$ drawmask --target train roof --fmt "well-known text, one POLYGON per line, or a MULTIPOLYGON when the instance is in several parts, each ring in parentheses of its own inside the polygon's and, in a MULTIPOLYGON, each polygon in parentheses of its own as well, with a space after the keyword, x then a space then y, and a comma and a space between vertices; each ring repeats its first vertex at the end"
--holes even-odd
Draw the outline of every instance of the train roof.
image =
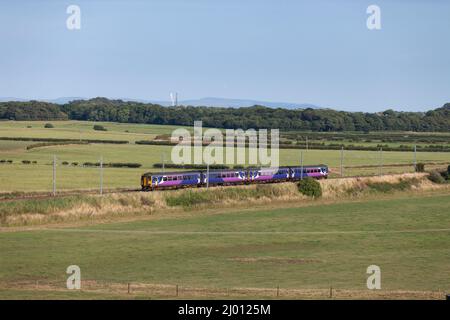
MULTIPOLYGON (((324 164, 321 164, 317 165, 308 165, 300 166, 302 165, 294 166, 284 166, 276 168, 272 168, 268 167, 269 168, 261 167, 238 168, 234 169, 219 169, 209 170, 210 173, 225 172, 233 172, 249 170, 265 170, 278 169, 301 168, 309 168, 328 167, 328 166, 324 164)), ((142 176, 158 176, 177 175, 194 174, 198 174, 205 173, 206 169, 198 171, 184 171, 162 172, 148 172, 143 174, 142 176)))
POLYGON ((176 172, 148 172, 143 174, 143 176, 155 176, 172 175, 178 175, 195 174, 199 174, 202 172, 198 171, 178 171, 176 172))
MULTIPOLYGON (((328 166, 324 164, 321 164, 317 165, 304 165, 303 168, 311 168, 324 167, 328 167, 328 166)), ((299 165, 297 166, 289 166, 292 168, 300 168, 303 166, 299 165)))

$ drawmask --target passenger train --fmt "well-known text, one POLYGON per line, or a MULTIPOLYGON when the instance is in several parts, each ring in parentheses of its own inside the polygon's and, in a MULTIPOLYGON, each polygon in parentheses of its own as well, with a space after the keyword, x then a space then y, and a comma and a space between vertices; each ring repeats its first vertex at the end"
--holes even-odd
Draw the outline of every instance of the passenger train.
POLYGON ((149 191, 160 189, 172 189, 188 187, 221 186, 260 183, 270 183, 288 181, 297 181, 307 177, 311 177, 317 179, 327 179, 329 171, 327 165, 318 165, 314 166, 293 167, 267 168, 229 169, 205 171, 171 172, 159 173, 146 173, 141 176, 141 184, 142 190, 149 191))

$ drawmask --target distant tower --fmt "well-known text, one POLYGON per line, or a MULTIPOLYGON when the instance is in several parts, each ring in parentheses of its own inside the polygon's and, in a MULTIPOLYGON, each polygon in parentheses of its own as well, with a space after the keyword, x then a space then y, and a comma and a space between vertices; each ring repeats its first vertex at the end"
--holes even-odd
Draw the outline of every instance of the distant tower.
POLYGON ((175 106, 175 108, 178 104, 178 96, 177 92, 173 93, 171 91, 170 96, 172 104, 172 106, 175 106))

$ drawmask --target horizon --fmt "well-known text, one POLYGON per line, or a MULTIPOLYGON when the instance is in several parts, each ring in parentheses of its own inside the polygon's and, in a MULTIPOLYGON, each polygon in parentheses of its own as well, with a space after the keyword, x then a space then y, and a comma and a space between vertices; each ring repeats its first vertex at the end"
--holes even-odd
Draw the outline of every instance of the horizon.
POLYGON ((4 45, 0 58, 2 73, 0 80, 0 97, 13 97, 18 99, 51 100, 67 97, 106 97, 110 99, 169 101, 170 92, 178 92, 180 101, 217 97, 221 99, 254 100, 266 102, 316 105, 321 108, 346 111, 377 112, 388 110, 422 112, 439 108, 450 101, 448 90, 450 86, 450 43, 444 40, 450 25, 445 13, 450 11, 450 2, 417 0, 409 2, 380 0, 375 2, 381 9, 381 30, 368 30, 366 9, 373 1, 354 2, 345 0, 338 4, 328 0, 319 0, 313 4, 302 1, 287 1, 282 4, 272 1, 261 3, 254 0, 243 3, 236 0, 216 2, 197 0, 187 3, 178 0, 166 1, 118 1, 106 3, 101 1, 42 1, 38 3, 25 1, 0 4, 0 39, 4 45), (67 6, 77 4, 81 11, 81 30, 69 30, 66 26, 67 6))
MULTIPOLYGON (((259 101, 251 99, 231 99, 215 97, 207 97, 196 99, 178 101, 178 106, 170 105, 171 101, 162 101, 141 99, 123 98, 112 98, 100 96, 95 97, 60 97, 53 99, 48 99, 44 98, 40 99, 24 99, 13 97, 0 97, 0 103, 11 102, 27 102, 34 101, 52 103, 58 105, 64 105, 79 100, 84 101, 88 101, 96 99, 106 99, 112 101, 117 100, 125 102, 131 102, 158 105, 164 107, 197 107, 220 108, 233 108, 237 109, 242 108, 249 108, 257 106, 273 109, 298 110, 314 109, 317 110, 331 110, 340 112, 357 113, 371 113, 376 114, 391 110, 395 112, 403 112, 424 113, 449 106, 450 102, 445 103, 441 106, 437 106, 426 110, 418 110, 414 111, 406 110, 386 109, 374 111, 351 110, 347 110, 325 107, 316 106, 308 103, 303 104, 303 107, 297 106, 292 106, 288 107, 284 106, 272 106, 261 104, 234 106, 205 105, 201 104, 182 104, 188 101, 200 101, 204 99, 219 99, 228 100, 251 101, 263 103, 278 104, 276 103, 285 104, 291 104, 287 102, 259 101), (70 98, 74 98, 65 102, 57 102, 57 100, 63 100, 70 98), (11 100, 5 100, 7 99, 13 99, 11 100)), ((296 103, 292 103, 292 105, 301 105, 296 103)))

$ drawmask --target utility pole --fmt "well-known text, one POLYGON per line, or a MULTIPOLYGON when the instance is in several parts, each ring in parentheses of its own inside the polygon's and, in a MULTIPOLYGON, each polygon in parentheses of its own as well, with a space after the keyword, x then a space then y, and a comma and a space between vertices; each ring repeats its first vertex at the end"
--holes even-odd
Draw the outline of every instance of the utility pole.
POLYGON ((207 164, 207 177, 206 184, 207 182, 206 187, 208 190, 209 186, 209 161, 207 164))
POLYGON ((344 175, 344 148, 342 145, 341 149, 340 158, 340 174, 342 178, 344 175))
POLYGON ((309 136, 306 136, 306 150, 307 152, 309 148, 308 137, 309 136))
POLYGON ((53 196, 56 196, 56 162, 57 160, 55 154, 53 157, 53 196))
POLYGON ((303 160, 303 151, 300 152, 301 168, 301 172, 300 179, 303 180, 304 169, 303 160))
POLYGON ((101 156, 100 161, 100 195, 103 195, 103 156, 101 156))

